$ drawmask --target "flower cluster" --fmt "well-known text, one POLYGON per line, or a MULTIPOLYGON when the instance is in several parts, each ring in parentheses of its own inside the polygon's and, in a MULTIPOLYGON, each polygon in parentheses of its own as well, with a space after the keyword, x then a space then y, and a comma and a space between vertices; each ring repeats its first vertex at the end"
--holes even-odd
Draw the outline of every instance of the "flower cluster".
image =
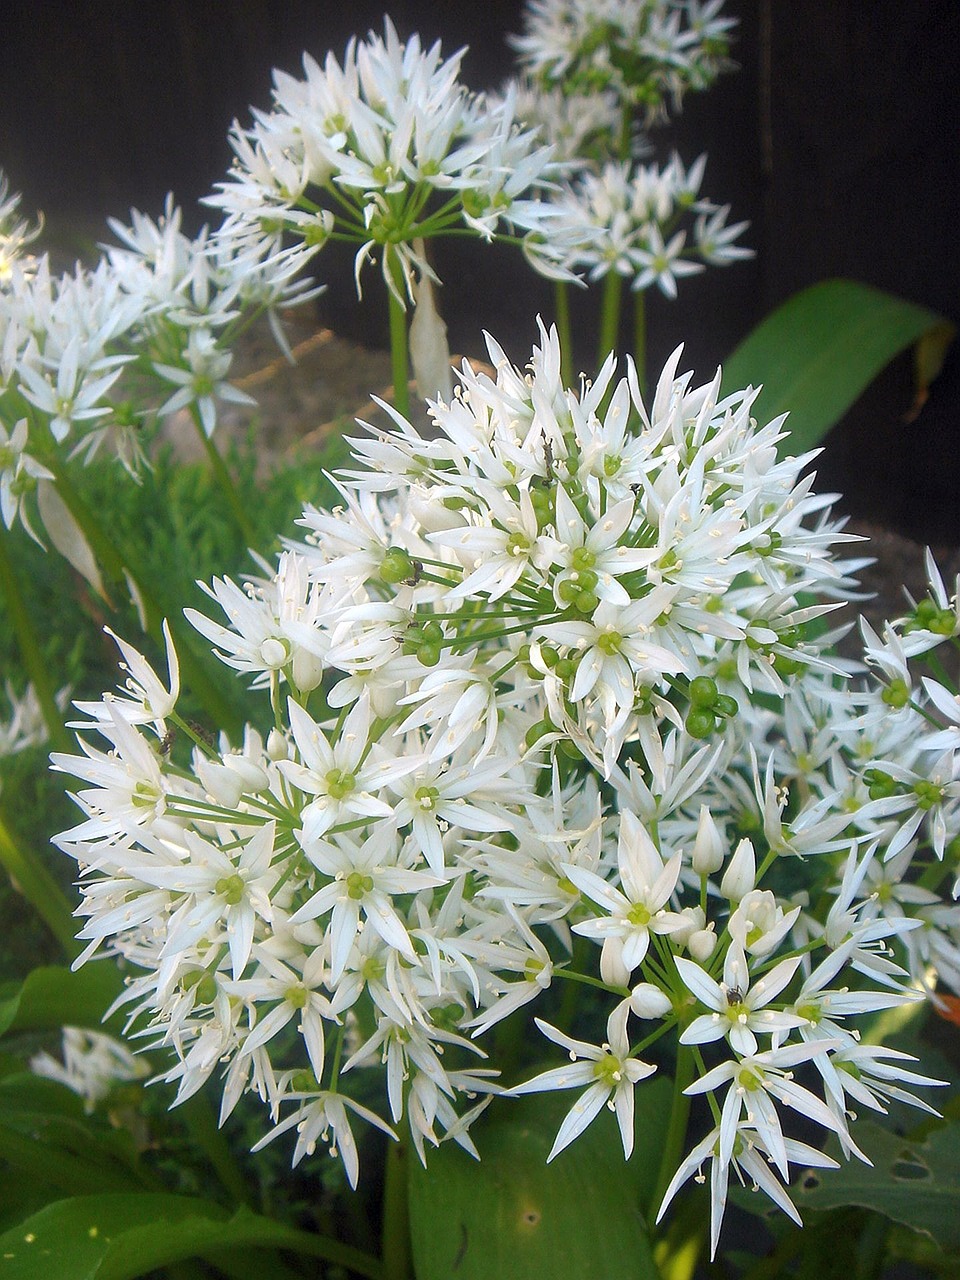
POLYGON ((150 1072, 146 1062, 132 1053, 123 1043, 108 1035, 83 1028, 64 1026, 62 1033, 62 1061, 45 1052, 35 1055, 30 1062, 31 1069, 36 1075, 59 1082, 83 1099, 86 1111, 91 1114, 98 1104, 108 1097, 117 1085, 143 1079, 150 1072))
POLYGON ((632 289, 639 292, 656 285, 669 299, 677 296, 677 279, 703 270, 703 264, 722 265, 754 256, 753 251, 734 243, 749 223, 726 224, 730 206, 719 206, 698 196, 707 157, 701 157, 687 170, 675 154, 664 167, 610 161, 598 172, 586 171, 564 186, 550 202, 555 214, 547 238, 531 234, 524 242, 529 261, 548 276, 585 273, 591 283, 612 272, 630 280, 632 289), (692 245, 687 243, 688 231, 680 225, 685 215, 692 215, 692 245))
POLYGON ((342 64, 330 53, 322 66, 305 53, 303 80, 275 71, 272 112, 255 111, 252 127, 233 129, 234 164, 230 174, 209 202, 226 213, 222 234, 241 245, 292 242, 313 254, 332 238, 359 244, 356 260, 357 288, 365 261, 379 253, 386 282, 397 299, 415 300, 418 279, 433 276, 421 242, 465 225, 487 240, 507 229, 538 226, 543 208, 523 196, 545 178, 551 150, 536 144, 534 133, 517 125, 513 94, 495 102, 469 93, 458 79, 463 50, 444 60, 439 43, 424 51, 416 35, 404 44, 387 18, 383 38, 371 32, 364 42, 349 41, 342 64))
POLYGON ((688 1095, 706 1095, 702 1140, 668 1149, 663 1212, 683 1181, 710 1164, 715 1247, 730 1175, 745 1176, 791 1216, 790 1166, 832 1163, 792 1132, 797 1114, 836 1136, 845 1155, 860 1155, 850 1124, 852 1106, 883 1111, 891 1098, 926 1107, 909 1088, 934 1083, 908 1068, 903 1054, 860 1040, 856 1019, 920 997, 917 981, 957 983, 958 910, 938 893, 956 863, 958 712, 946 685, 912 683, 906 658, 960 632, 956 603, 941 586, 867 654, 881 681, 853 680, 854 665, 834 657, 822 619, 854 592, 857 563, 832 554, 847 537, 804 471, 810 459, 782 457, 783 420, 759 426, 751 416, 755 393, 677 376, 678 350, 645 404, 632 364, 618 381, 613 357, 576 393, 563 385, 557 335, 545 332, 523 371, 490 339, 494 378, 464 366, 455 396, 431 405, 432 431, 422 434, 402 417, 353 441, 357 466, 339 475, 340 506, 304 512, 305 539, 284 549, 275 575, 208 587, 218 615, 189 613, 194 626, 262 701, 240 741, 205 739, 178 717, 179 675, 172 643, 163 679, 124 641, 125 690, 82 705, 83 755, 53 757, 80 784, 81 823, 57 838, 80 867, 83 961, 101 950, 122 957, 133 971, 121 1001, 144 1044, 175 1055, 167 1074, 183 1100, 215 1074, 223 1079, 223 1117, 249 1092, 266 1104, 272 1124, 263 1141, 295 1130, 295 1161, 325 1141, 357 1183, 357 1119, 391 1132, 404 1121, 418 1152, 449 1138, 473 1152, 470 1124, 502 1085, 479 1044, 490 1027, 537 1001, 540 1031, 572 1059, 506 1091, 579 1090, 551 1155, 571 1144, 606 1104, 617 1113, 625 1156, 634 1148, 634 1090, 661 1068, 669 1032, 688 1095), (604 1038, 588 1038, 597 1005, 563 1026, 555 988, 585 978, 603 1007, 604 1038), (385 1106, 359 1078, 362 1068, 383 1067, 385 1106))
POLYGON ((0 170, 0 287, 4 286, 11 273, 13 263, 24 257, 24 247, 38 236, 42 225, 31 228, 30 224, 17 216, 21 198, 18 193, 11 193, 6 175, 0 170))
POLYGON ((589 4, 574 0, 535 0, 526 7, 527 34, 514 40, 524 72, 513 88, 524 117, 549 140, 568 179, 545 196, 544 208, 551 216, 524 237, 528 261, 541 273, 561 280, 586 277, 590 284, 605 276, 616 289, 625 277, 638 294, 655 284, 668 298, 676 298, 678 278, 701 271, 704 264, 719 265, 754 256, 735 242, 749 224, 726 225, 730 210, 699 195, 707 157, 686 168, 675 153, 664 166, 642 162, 651 149, 636 120, 638 106, 646 106, 646 126, 665 116, 668 97, 677 108, 685 88, 707 88, 722 67, 732 20, 721 16, 722 0, 703 5, 688 2, 589 4))
MULTIPOLYGON (((31 683, 27 684, 22 695, 18 696, 9 680, 4 681, 4 690, 9 710, 8 718, 0 720, 0 758, 16 754, 24 750, 43 745, 49 739, 36 687, 31 683)), ((56 695, 56 705, 62 713, 69 705, 71 688, 64 686, 56 695)))
POLYGON ((235 335, 254 315, 267 311, 282 342, 276 310, 310 295, 311 281, 298 278, 304 255, 293 248, 278 252, 266 244, 240 246, 204 230, 193 240, 181 231, 181 214, 169 198, 164 215, 156 221, 135 211, 129 227, 114 219, 110 224, 120 243, 106 248, 96 266, 55 275, 47 255, 12 257, 0 279, 0 515, 8 529, 18 521, 39 541, 34 522, 37 515, 51 541, 70 558, 70 544, 85 544, 85 538, 57 492, 64 455, 89 461, 101 452, 113 454, 134 474, 145 459, 145 427, 159 417, 188 408, 207 437, 215 428, 219 402, 253 403, 249 396, 228 381, 235 335))
POLYGON ((592 0, 529 0, 524 10, 524 35, 512 38, 522 66, 549 87, 560 84, 565 91, 586 94, 609 91, 624 105, 643 108, 650 123, 665 116, 668 104, 677 111, 684 93, 708 88, 728 63, 729 34, 737 20, 722 15, 723 0, 592 0))

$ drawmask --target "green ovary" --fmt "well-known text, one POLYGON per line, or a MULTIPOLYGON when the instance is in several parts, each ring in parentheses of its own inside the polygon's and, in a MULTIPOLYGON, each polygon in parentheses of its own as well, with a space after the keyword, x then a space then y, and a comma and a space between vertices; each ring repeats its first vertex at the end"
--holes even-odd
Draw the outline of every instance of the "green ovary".
POLYGON ((371 877, 355 870, 347 876, 346 881, 347 892, 349 897, 359 902, 365 895, 373 890, 374 883, 371 877))
POLYGON ((340 800, 344 799, 354 790, 356 781, 354 774, 343 770, 335 769, 328 772, 325 777, 328 793, 333 799, 340 800))
POLYGON ((216 882, 215 889, 216 893, 224 898, 229 905, 237 905, 241 902, 244 892, 244 880, 237 872, 227 877, 223 877, 216 882))
POLYGON ((619 1058, 608 1052, 596 1062, 593 1069, 595 1078, 613 1090, 622 1080, 622 1065, 619 1058))
POLYGON ((650 910, 643 903, 635 903, 631 907, 627 917, 630 923, 637 926, 647 926, 652 918, 650 910))
POLYGON ((423 811, 432 811, 436 809, 440 794, 438 788, 431 786, 421 786, 415 791, 414 796, 418 808, 423 811))
POLYGON ((607 631, 600 635, 597 640, 597 647, 600 651, 609 656, 613 656, 621 652, 623 641, 623 636, 615 631, 607 631))

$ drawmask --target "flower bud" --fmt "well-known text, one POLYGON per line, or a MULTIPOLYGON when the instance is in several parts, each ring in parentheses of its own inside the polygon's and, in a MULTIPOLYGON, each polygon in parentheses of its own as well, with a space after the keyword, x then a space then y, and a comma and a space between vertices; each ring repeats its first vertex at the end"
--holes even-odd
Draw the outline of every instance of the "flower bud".
POLYGON ((263 768, 245 756, 228 754, 222 758, 224 766, 236 774, 242 782, 243 790, 249 793, 255 793, 266 789, 269 783, 268 775, 263 768))
POLYGON ((290 654, 288 644, 278 637, 267 637, 260 645, 260 659, 266 667, 272 669, 278 669, 284 666, 289 659, 290 654))
POLYGON ((692 959, 702 964, 709 960, 715 949, 718 942, 712 921, 709 926, 692 934, 687 944, 687 950, 692 959))
POLYGON ((319 685, 323 677, 324 665, 320 657, 299 645, 294 648, 292 676, 294 685, 302 692, 310 692, 319 685))
POLYGON ((275 762, 287 759, 289 755, 288 743, 284 735, 278 729, 272 728, 266 742, 266 752, 269 758, 275 762))
POLYGON ((700 876, 708 876, 719 870, 723 863, 723 839, 707 805, 700 805, 698 828, 692 855, 692 866, 695 873, 700 876))
POLYGON ((627 986, 630 978, 630 971, 625 964, 623 958, 623 939, 613 936, 609 936, 604 939, 601 949, 600 970, 602 980, 612 986, 627 986))
POLYGON ((785 914, 771 891, 753 889, 742 898, 729 918, 728 927, 731 937, 746 951, 755 956, 767 956, 778 944, 782 936, 781 925, 785 914))
POLYGON ((754 887, 756 876, 756 865, 753 845, 749 839, 742 839, 738 845, 721 880, 720 892, 729 902, 737 903, 754 887))
POLYGON ((634 987, 631 993, 630 1004, 632 1011, 639 1017, 645 1019, 652 1019, 664 1017, 672 1008, 672 1002, 669 996, 653 983, 643 982, 634 987))
POLYGON ((204 759, 197 761, 197 773, 206 790, 216 803, 228 809, 235 809, 238 805, 244 790, 244 784, 240 775, 224 765, 204 759))
POLYGON ((671 931, 670 938, 680 946, 685 947, 693 933, 703 929, 706 923, 705 912, 698 906, 684 908, 677 914, 684 922, 678 929, 671 931))

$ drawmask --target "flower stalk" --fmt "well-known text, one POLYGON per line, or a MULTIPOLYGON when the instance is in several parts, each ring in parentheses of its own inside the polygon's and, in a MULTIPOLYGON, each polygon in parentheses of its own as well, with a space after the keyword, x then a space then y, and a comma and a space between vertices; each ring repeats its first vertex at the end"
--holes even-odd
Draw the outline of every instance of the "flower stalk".
POLYGON ((566 281, 559 281, 554 282, 555 320, 561 346, 562 360, 561 372, 565 385, 573 385, 575 377, 570 308, 569 286, 566 281))
POLYGON ((248 549, 256 549, 256 537, 246 509, 227 466, 212 436, 204 428, 200 413, 195 403, 190 408, 190 414, 216 480, 233 514, 248 549))
POLYGON ((390 1141, 387 1148, 383 1210, 382 1247, 384 1280, 411 1280, 411 1253, 408 1198, 408 1149, 403 1141, 390 1141))
MULTIPOLYGON (((402 274, 397 263, 391 263, 390 276, 394 284, 388 291, 389 323, 392 377, 394 393, 394 405, 398 412, 405 416, 409 415, 410 407, 408 334, 407 311, 398 291, 403 288, 402 274)), ((392 259, 394 252, 389 247, 383 251, 392 259)))
POLYGON ((684 1091, 692 1083, 695 1073, 695 1052, 681 1043, 678 1047, 673 1086, 673 1096, 669 1121, 653 1196, 647 1208, 647 1220, 652 1223, 656 1218, 663 1196, 679 1163, 684 1148, 691 1103, 691 1099, 684 1091))

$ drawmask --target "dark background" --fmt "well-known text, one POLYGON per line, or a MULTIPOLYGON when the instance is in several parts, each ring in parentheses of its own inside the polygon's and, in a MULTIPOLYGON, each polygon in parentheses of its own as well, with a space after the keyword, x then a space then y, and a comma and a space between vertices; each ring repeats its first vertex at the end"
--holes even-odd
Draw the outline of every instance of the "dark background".
MULTIPOLYGON (((680 340, 686 343, 685 363, 704 379, 763 315, 796 290, 828 276, 853 277, 960 319, 957 56, 960 49, 959 0, 728 0, 727 11, 740 18, 734 54, 741 69, 704 94, 688 97, 680 120, 654 138, 660 160, 675 146, 688 163, 704 150, 709 156, 703 192, 753 223, 744 240, 757 250, 757 259, 682 281, 677 304, 650 294, 650 359, 654 370, 680 340)), ((124 216, 131 205, 156 214, 172 189, 195 229, 206 217, 197 204, 230 163, 226 132, 235 116, 246 122, 249 104, 268 107, 272 66, 298 74, 301 50, 341 55, 348 36, 382 28, 383 3, 282 0, 21 3, 7 6, 0 63, 0 163, 24 198, 23 210, 43 209, 54 240, 66 249, 102 235, 106 215, 124 216)), ((911 361, 905 356, 885 374, 830 437, 820 467, 822 485, 843 491, 845 508, 921 540, 960 543, 960 358, 955 347, 920 416, 904 421, 913 398, 911 361)), ((493 331, 521 363, 532 342, 536 312, 551 313, 551 288, 519 266, 514 250, 472 245, 438 253, 440 276, 449 282, 441 300, 454 350, 480 352, 480 330, 493 331)), ((445 54, 469 44, 462 77, 473 89, 498 84, 513 67, 504 34, 520 29, 520 0, 487 0, 486 4, 398 0, 387 7, 403 38, 418 30, 425 43, 442 38, 445 54)), ((329 250, 316 261, 316 274, 331 284, 321 304, 324 322, 371 347, 387 342, 377 303, 358 308, 353 298, 351 254, 339 259, 329 250)), ((583 337, 579 361, 592 362, 591 304, 581 299, 574 313, 583 337)))

